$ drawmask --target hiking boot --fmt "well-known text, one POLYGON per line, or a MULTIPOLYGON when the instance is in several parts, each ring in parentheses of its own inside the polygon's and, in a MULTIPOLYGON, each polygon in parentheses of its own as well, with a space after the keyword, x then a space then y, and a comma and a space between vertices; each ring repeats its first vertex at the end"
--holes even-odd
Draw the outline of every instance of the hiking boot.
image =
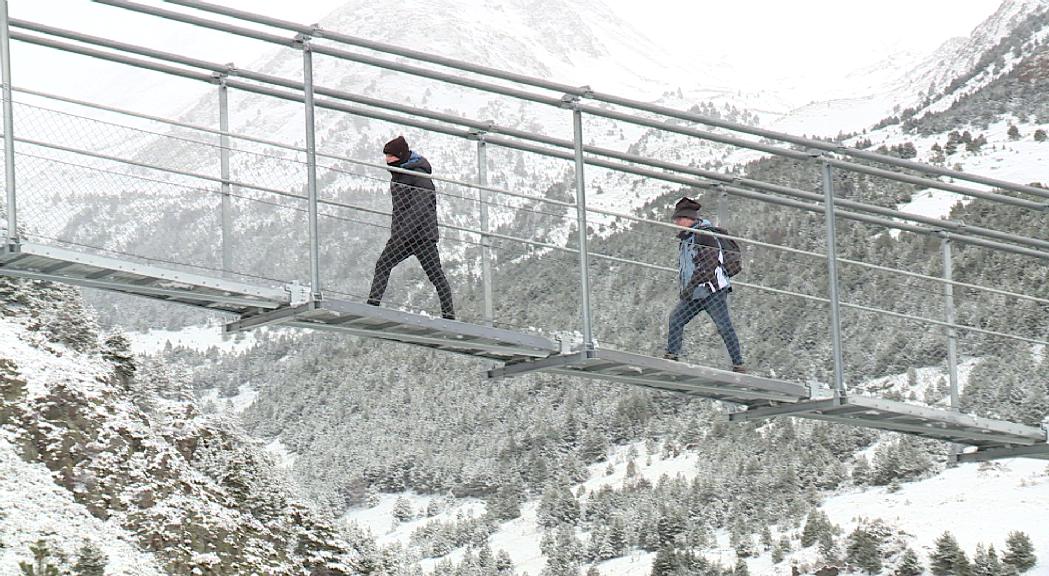
POLYGON ((447 312, 449 313, 442 313, 442 318, 448 320, 456 320, 455 314, 451 312, 447 312))
POLYGON ((664 359, 675 361, 679 361, 681 357, 677 354, 673 354, 668 352, 663 355, 663 359, 664 359))
POLYGON ((381 301, 379 299, 369 298, 366 303, 369 305, 378 307, 379 306, 381 301))
POLYGON ((745 374, 748 372, 747 371, 744 365, 734 365, 731 369, 732 372, 745 374))

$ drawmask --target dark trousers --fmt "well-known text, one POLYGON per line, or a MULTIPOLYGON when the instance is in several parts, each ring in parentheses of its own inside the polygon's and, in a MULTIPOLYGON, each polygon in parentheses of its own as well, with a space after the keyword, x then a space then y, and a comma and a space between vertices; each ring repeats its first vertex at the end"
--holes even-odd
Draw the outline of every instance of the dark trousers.
POLYGON ((392 269, 412 255, 416 256, 427 276, 436 289, 439 298, 443 317, 454 317, 454 312, 451 289, 443 272, 436 242, 426 240, 398 239, 390 238, 376 263, 368 300, 371 304, 379 304, 386 290, 392 269))
POLYGON ((728 290, 721 290, 703 299, 680 300, 670 315, 667 352, 676 355, 681 353, 684 327, 702 311, 706 311, 716 326, 725 344, 733 365, 739 366, 743 364, 739 342, 730 318, 727 298, 728 290))

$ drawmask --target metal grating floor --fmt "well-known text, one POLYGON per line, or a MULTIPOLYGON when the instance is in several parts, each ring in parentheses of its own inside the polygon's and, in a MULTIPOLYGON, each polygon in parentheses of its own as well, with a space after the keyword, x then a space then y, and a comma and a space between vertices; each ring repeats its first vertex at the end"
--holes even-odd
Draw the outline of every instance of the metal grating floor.
POLYGON ((849 396, 805 402, 794 405, 752 409, 728 415, 731 421, 755 420, 778 416, 793 416, 897 432, 977 447, 982 450, 1011 448, 1018 446, 1035 446, 1046 442, 1047 436, 1044 430, 1029 426, 967 415, 952 411, 863 396, 849 396))
POLYGON ((550 356, 560 350, 559 342, 540 336, 503 329, 425 316, 393 309, 372 306, 358 302, 325 299, 320 301, 246 317, 227 325, 226 331, 246 330, 257 326, 277 324, 321 330, 336 331, 345 334, 387 340, 503 362, 517 362, 550 356))
POLYGON ((772 402, 794 403, 809 397, 808 387, 793 383, 746 374, 742 374, 632 353, 605 349, 596 349, 577 353, 555 356, 542 360, 510 365, 488 371, 489 378, 507 377, 537 371, 611 381, 686 394, 700 397, 746 404, 772 402))
POLYGON ((0 274, 14 277, 57 282, 147 297, 173 303, 185 304, 240 315, 287 305, 290 295, 283 290, 179 271, 144 263, 86 253, 70 249, 22 241, 18 246, 6 246, 0 254, 0 274))

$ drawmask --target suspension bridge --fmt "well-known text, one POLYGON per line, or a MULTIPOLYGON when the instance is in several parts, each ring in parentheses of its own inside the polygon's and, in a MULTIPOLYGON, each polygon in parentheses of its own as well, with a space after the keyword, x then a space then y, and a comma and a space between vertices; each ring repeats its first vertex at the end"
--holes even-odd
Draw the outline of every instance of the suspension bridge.
MULTIPOLYGON (((429 54, 195 0, 166 0, 193 13, 120 0, 95 2, 281 47, 302 59, 302 81, 8 17, 6 1, 1 0, 6 214, 0 274, 126 294, 228 315, 227 333, 277 325, 327 331, 476 357, 494 363, 485 375, 492 380, 539 372, 633 385, 733 403, 731 422, 790 416, 898 432, 953 443, 958 462, 1015 457, 1049 458, 1046 428, 961 413, 959 370, 994 346, 1016 345, 1046 350, 1046 299, 1009 286, 954 279, 953 246, 1025 260, 1033 277, 1045 274, 1049 241, 984 226, 915 214, 845 195, 842 174, 899 183, 1041 215, 1049 211, 1049 190, 783 133, 429 54), (718 369, 720 349, 680 362, 631 344, 615 346, 633 330, 655 330, 660 321, 640 328, 617 325, 625 294, 592 282, 594 267, 628 278, 643 275, 673 284, 676 269, 611 244, 595 224, 614 222, 673 255, 679 228, 655 218, 588 204, 588 172, 698 189, 717 200, 718 222, 766 206, 823 219, 824 251, 794 244, 786 237, 734 237, 746 246, 749 267, 784 261, 823 278, 825 290, 814 292, 784 279, 736 282, 736 294, 749 310, 790 309, 796 324, 822 319, 806 333, 788 321, 777 329, 759 326, 761 315, 740 322, 745 342, 764 337, 784 354, 813 354, 816 367, 809 375, 777 369, 775 355, 751 361, 751 374, 718 369), (452 279, 462 300, 457 321, 421 309, 412 293, 398 292, 382 307, 367 305, 361 280, 338 262, 361 257, 344 235, 345 222, 378 239, 389 226, 389 211, 342 194, 331 182, 355 181, 377 189, 395 169, 321 148, 316 137, 321 113, 328 124, 338 118, 365 118, 477 148, 475 179, 438 171, 433 176, 441 201, 455 208, 442 213, 442 248, 471 272, 452 279), (16 86, 18 64, 11 57, 12 41, 216 86, 219 126, 206 126, 16 86), (563 113, 570 139, 328 87, 314 78, 314 58, 351 63, 563 113), (867 361, 847 346, 870 323, 894 323, 899 331, 932 335, 947 350, 938 368, 949 380, 949 404, 877 397, 848 386, 850 371, 867 361), (818 176, 823 188, 817 191, 722 172, 597 144, 584 130, 595 125, 624 126, 789 160, 818 176), (884 263, 844 258, 838 252, 844 225, 864 225, 891 235, 925 236, 938 244, 942 275, 935 276, 884 263), (230 130, 230 91, 302 111, 306 145, 230 130), (490 151, 530 158, 541 168, 569 167, 574 174, 574 200, 489 183, 490 151), (954 290, 964 291, 969 302, 1005 302, 1017 320, 1010 331, 959 321, 954 290), (921 304, 893 310, 864 299, 865 291, 843 287, 844 273, 885 290, 907 289, 921 304), (147 232, 176 216, 188 232, 181 244, 130 243, 124 226, 147 232), (501 286, 532 282, 545 315, 534 319, 498 297, 501 286), (543 294, 542 279, 514 272, 510 264, 530 257, 577 290, 574 294, 543 294), (295 232, 277 257, 248 256, 275 242, 273 229, 295 232), (533 229, 506 225, 523 216, 542 223, 533 229), (140 211, 127 222, 114 216, 137 205, 140 211), (249 213, 260 222, 241 221, 249 213)), ((928 358, 900 347, 891 363, 921 369, 928 358)))

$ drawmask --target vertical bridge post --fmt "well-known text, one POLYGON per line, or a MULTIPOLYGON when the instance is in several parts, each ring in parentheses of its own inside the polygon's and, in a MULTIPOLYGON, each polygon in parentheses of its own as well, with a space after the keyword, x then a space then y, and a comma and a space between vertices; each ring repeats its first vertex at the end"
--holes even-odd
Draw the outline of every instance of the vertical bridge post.
POLYGON ((713 190, 718 191, 717 212, 717 226, 724 228, 727 226, 728 214, 729 213, 728 204, 729 196, 722 185, 716 185, 713 190))
POLYGON ((573 136, 575 153, 576 199, 579 252, 581 297, 581 310, 583 345, 585 350, 591 350, 595 348, 593 336, 590 296, 588 243, 587 238, 587 223, 585 189, 584 157, 583 152, 584 145, 582 127, 582 113, 578 106, 578 96, 566 95, 562 99, 573 114, 573 136))
POLYGON ((481 235, 481 250, 484 320, 487 325, 494 325, 493 275, 491 259, 491 238, 489 234, 488 193, 484 188, 488 186, 487 165, 487 151, 484 131, 474 131, 477 141, 478 183, 480 187, 478 193, 481 235))
POLYGON ((311 299, 319 302, 322 298, 319 265, 318 199, 315 129, 315 114, 312 51, 310 43, 310 37, 300 34, 296 40, 303 52, 304 91, 308 193, 308 234, 309 244, 311 299))
MULTIPOLYGON (((940 233, 942 241, 945 316, 947 341, 947 357, 950 391, 950 406, 952 411, 956 412, 960 411, 960 402, 958 368, 956 318, 953 284, 953 266, 950 235, 945 231, 940 233)), ((950 446, 951 456, 948 460, 950 466, 957 463, 955 456, 960 453, 961 446, 953 442, 950 446)))
POLYGON ((232 244, 231 186, 228 90, 225 73, 218 76, 219 96, 220 148, 221 204, 221 216, 222 268, 225 272, 233 271, 232 244))
POLYGON ((837 260, 835 211, 834 202, 833 173, 832 166, 828 163, 822 162, 822 175, 824 194, 827 243, 828 276, 829 286, 830 310, 830 330, 831 334, 834 376, 834 393, 836 397, 843 397, 846 392, 845 384, 841 334, 839 291, 837 260))
POLYGON ((15 165, 11 66, 10 47, 10 36, 8 10, 8 0, 0 0, 0 65, 2 65, 2 90, 4 133, 4 154, 7 222, 7 232, 5 241, 8 246, 16 246, 18 241, 15 165))

